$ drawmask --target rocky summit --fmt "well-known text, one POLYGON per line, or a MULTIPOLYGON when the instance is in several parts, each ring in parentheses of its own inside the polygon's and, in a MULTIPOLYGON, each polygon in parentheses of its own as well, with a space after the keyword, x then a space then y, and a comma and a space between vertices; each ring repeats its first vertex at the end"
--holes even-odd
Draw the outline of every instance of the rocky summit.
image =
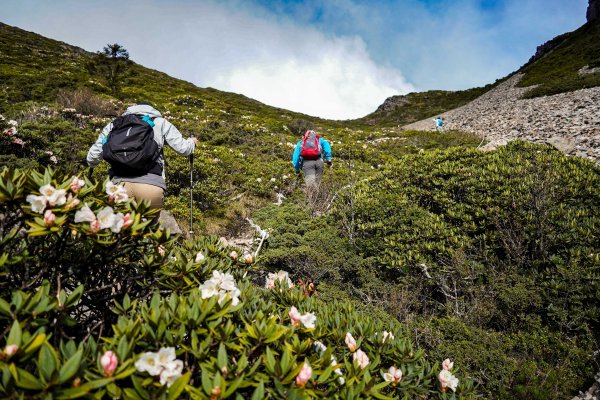
MULTIPOLYGON (((600 162, 600 87, 579 90, 560 94, 529 99, 520 98, 529 89, 515 86, 523 75, 515 74, 500 85, 464 106, 441 114, 445 121, 445 130, 460 130, 480 134, 487 143, 482 149, 492 149, 513 140, 519 139, 539 143, 550 143, 568 155, 575 155, 600 162)), ((407 130, 434 130, 435 126, 432 120, 432 117, 403 127, 407 130)))
POLYGON ((596 20, 600 18, 600 0, 589 0, 589 3, 586 15, 587 22, 591 22, 596 20))

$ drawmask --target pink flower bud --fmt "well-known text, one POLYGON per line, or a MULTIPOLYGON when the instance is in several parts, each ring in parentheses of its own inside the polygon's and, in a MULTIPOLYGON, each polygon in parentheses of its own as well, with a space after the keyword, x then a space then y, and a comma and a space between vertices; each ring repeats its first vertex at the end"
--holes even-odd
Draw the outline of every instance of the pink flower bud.
POLYGON ((238 253, 234 250, 235 251, 231 251, 230 256, 233 260, 237 260, 238 256, 238 253))
POLYGON ((348 347, 350 351, 350 352, 354 352, 356 349, 356 342, 352 335, 348 332, 347 333, 345 338, 345 342, 348 347))
POLYGON ((111 351, 106 351, 101 358, 101 365, 103 369, 104 376, 111 377, 116 369, 118 364, 118 360, 116 355, 111 351))
POLYGON ((15 344, 11 344, 13 345, 7 345, 5 348, 4 352, 6 355, 6 356, 10 357, 16 353, 18 349, 18 346, 15 344))
POLYGON ((78 205, 80 204, 80 200, 76 198, 73 198, 72 194, 69 194, 67 197, 66 201, 67 203, 65 207, 66 212, 67 211, 72 209, 78 205))
POLYGON ((132 225, 133 221, 130 213, 126 213, 123 218, 123 224, 122 229, 125 229, 132 225))
POLYGON ((46 226, 50 226, 50 225, 54 224, 56 217, 54 213, 53 214, 51 210, 46 210, 44 214, 44 222, 46 226))
POLYGON ((300 325, 302 316, 301 315, 297 309, 297 308, 293 306, 290 311, 289 314, 292 324, 295 327, 299 327, 300 325))
POLYGON ((312 375, 312 368, 306 363, 305 362, 302 368, 297 376, 295 380, 297 386, 303 388, 310 379, 312 375))
POLYGON ((97 233, 100 229, 100 223, 96 218, 94 221, 90 222, 90 229, 92 234, 93 234, 97 233))
POLYGON ((365 369, 369 363, 369 359, 367 355, 362 350, 358 349, 353 355, 353 360, 359 365, 361 369, 365 369))
POLYGON ((253 256, 250 254, 246 254, 244 257, 244 262, 247 264, 251 264, 253 261, 253 256))
POLYGON ((84 181, 75 176, 74 175, 71 183, 70 188, 73 193, 78 193, 81 187, 83 187, 85 183, 84 181))
POLYGON ((452 369, 453 367, 453 362, 449 361, 451 360, 447 358, 442 363, 442 367, 444 370, 448 370, 448 371, 452 369))

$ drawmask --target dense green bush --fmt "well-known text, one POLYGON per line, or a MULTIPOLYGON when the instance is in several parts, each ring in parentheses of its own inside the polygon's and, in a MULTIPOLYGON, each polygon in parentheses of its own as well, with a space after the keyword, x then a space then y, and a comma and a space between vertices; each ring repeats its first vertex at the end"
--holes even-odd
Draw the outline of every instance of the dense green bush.
MULTIPOLYGON (((568 382, 558 382, 558 376, 551 374, 534 390, 563 397, 575 392, 590 375, 594 359, 584 355, 592 354, 599 340, 600 286, 599 226, 600 222, 600 169, 585 160, 566 157, 550 147, 521 143, 512 144, 491 154, 461 149, 420 153, 387 165, 382 172, 353 187, 352 198, 340 196, 331 223, 347 220, 350 213, 355 222, 350 232, 359 253, 373 264, 373 280, 365 292, 401 319, 418 321, 422 316, 459 318, 471 329, 497 331, 501 339, 511 343, 511 335, 523 334, 526 347, 541 339, 551 341, 545 357, 533 358, 528 366, 544 376, 551 368, 566 369, 564 373, 572 377, 568 382), (561 341, 575 354, 582 356, 565 364, 561 360, 561 341), (556 360, 555 364, 546 364, 548 356, 556 360)), ((527 356, 509 344, 510 351, 518 355, 511 373, 499 384, 516 396, 520 389, 514 383, 527 356)), ((496 380, 478 376, 489 397, 503 398, 494 387, 496 380)), ((494 369, 483 356, 472 365, 472 371, 494 369)), ((342 232, 348 233, 347 227, 337 223, 342 232)), ((536 398, 532 392, 522 398, 536 398)))
POLYGON ((389 319, 383 320, 356 310, 349 301, 327 302, 308 296, 303 287, 294 287, 285 273, 271 274, 257 287, 247 277, 251 263, 232 252, 216 238, 199 238, 176 244, 157 225, 146 205, 129 202, 123 189, 109 182, 97 183, 55 173, 49 169, 41 173, 4 169, 0 177, 1 240, 0 271, 4 279, 0 289, 0 328, 4 333, 0 347, 0 394, 7 398, 105 398, 142 399, 187 397, 197 399, 243 398, 338 398, 342 399, 423 397, 445 399, 473 397, 470 379, 455 380, 449 359, 442 366, 426 360, 422 351, 414 348, 403 326, 389 319))

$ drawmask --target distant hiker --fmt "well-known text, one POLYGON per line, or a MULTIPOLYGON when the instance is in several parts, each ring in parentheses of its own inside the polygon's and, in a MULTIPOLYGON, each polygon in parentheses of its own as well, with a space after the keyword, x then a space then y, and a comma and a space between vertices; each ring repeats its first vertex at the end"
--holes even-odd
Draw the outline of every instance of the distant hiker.
POLYGON ((163 148, 166 142, 176 153, 185 156, 191 155, 198 143, 197 139, 193 138, 184 139, 176 127, 162 117, 161 113, 151 106, 145 103, 140 103, 130 107, 119 117, 105 126, 95 143, 90 148, 87 155, 87 162, 92 167, 97 166, 104 158, 111 166, 109 174, 114 183, 123 183, 129 195, 137 200, 149 200, 152 208, 163 208, 163 196, 166 189, 163 148))
POLYGON ((307 188, 315 188, 319 186, 323 175, 325 161, 331 169, 332 164, 331 157, 331 147, 328 141, 322 138, 313 130, 307 130, 302 139, 297 142, 293 156, 292 162, 297 174, 302 170, 304 174, 304 178, 307 188))
POLYGON ((432 120, 435 122, 436 130, 439 132, 444 132, 444 119, 439 116, 436 118, 432 120))

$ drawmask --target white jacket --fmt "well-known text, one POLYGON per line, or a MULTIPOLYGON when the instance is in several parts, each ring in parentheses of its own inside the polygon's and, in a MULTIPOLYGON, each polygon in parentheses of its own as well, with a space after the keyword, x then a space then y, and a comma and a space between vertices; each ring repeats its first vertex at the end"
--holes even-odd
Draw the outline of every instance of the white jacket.
MULTIPOLYGON (((195 142, 190 138, 185 140, 180 131, 172 124, 162 117, 159 111, 148 105, 136 105, 128 108, 122 115, 135 114, 143 116, 148 115, 153 119, 154 125, 154 139, 162 151, 165 142, 177 153, 184 156, 188 156, 192 154, 195 148, 195 142)), ((161 151, 161 154, 158 161, 162 167, 162 176, 149 173, 138 177, 122 177, 114 176, 112 179, 118 182, 129 182, 150 184, 166 190, 164 159, 161 151)), ((113 126, 111 122, 105 126, 95 142, 88 151, 87 158, 88 164, 92 167, 96 166, 103 160, 102 155, 102 150, 103 142, 110 132, 113 126)))

